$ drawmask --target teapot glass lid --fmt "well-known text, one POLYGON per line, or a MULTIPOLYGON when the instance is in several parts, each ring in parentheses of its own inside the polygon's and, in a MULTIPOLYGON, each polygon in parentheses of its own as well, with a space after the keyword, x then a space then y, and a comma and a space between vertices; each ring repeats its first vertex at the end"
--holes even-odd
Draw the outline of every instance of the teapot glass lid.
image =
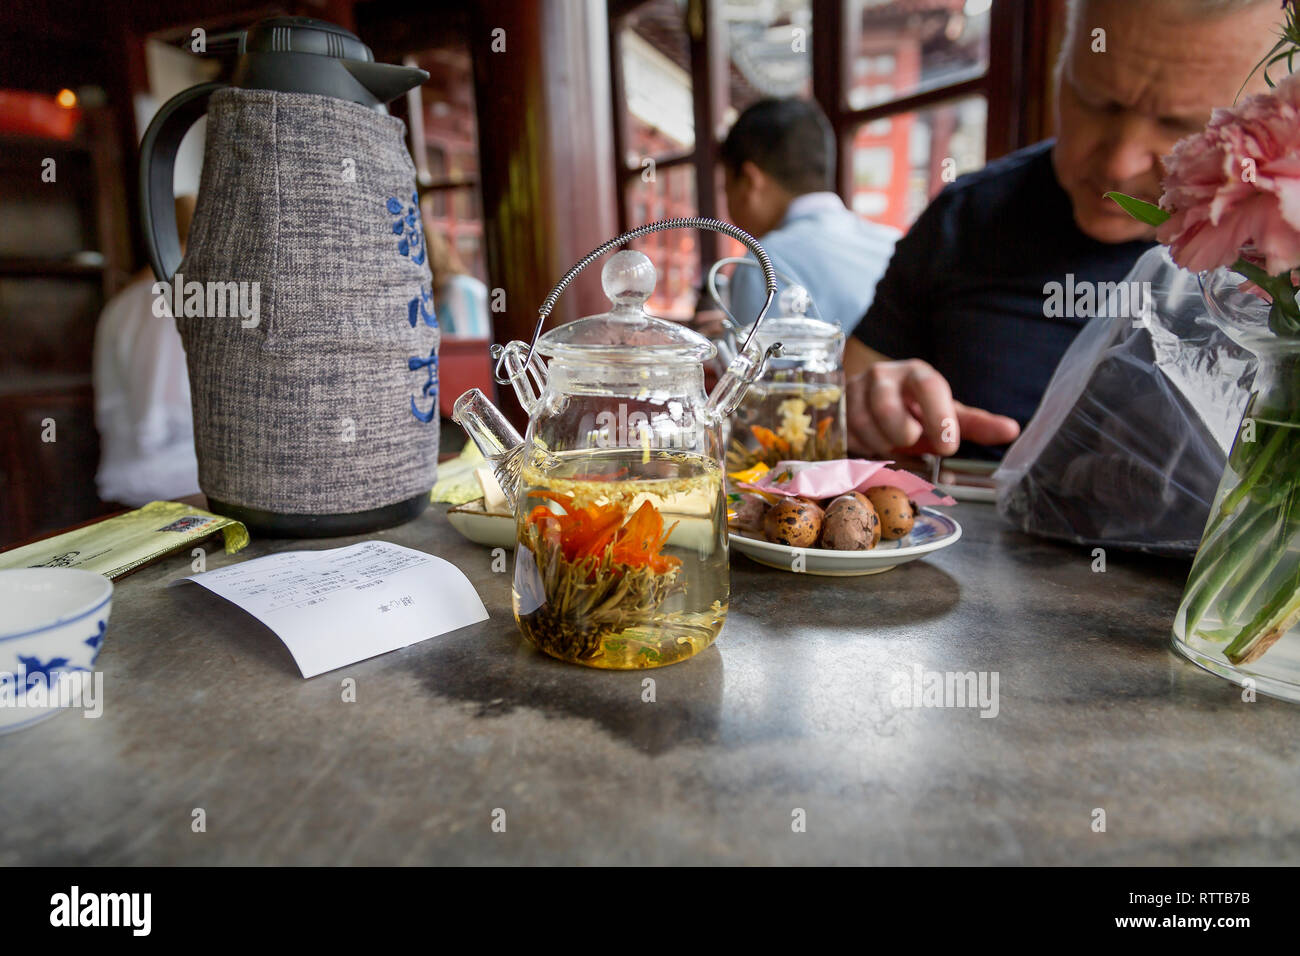
POLYGON ((535 350, 547 358, 611 361, 651 364, 666 362, 702 362, 712 358, 717 350, 712 342, 684 324, 653 316, 645 311, 644 304, 653 292, 657 276, 656 268, 647 256, 636 250, 623 250, 610 257, 602 267, 601 276, 602 288, 613 305, 608 312, 585 317, 559 326, 541 336, 535 350))
MULTIPOLYGON (((845 336, 840 326, 808 314, 810 308, 815 311, 810 295, 803 286, 792 284, 781 291, 777 298, 777 315, 766 318, 756 334, 756 338, 764 348, 779 341, 788 350, 793 348, 840 347, 845 336)), ((746 326, 742 331, 748 332, 750 327, 746 326)))

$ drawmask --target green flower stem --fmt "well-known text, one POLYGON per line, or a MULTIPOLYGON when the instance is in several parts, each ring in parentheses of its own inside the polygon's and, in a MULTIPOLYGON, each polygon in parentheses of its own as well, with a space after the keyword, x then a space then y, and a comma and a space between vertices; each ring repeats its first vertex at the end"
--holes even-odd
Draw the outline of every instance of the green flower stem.
MULTIPOLYGON (((1281 519, 1280 539, 1284 542, 1290 537, 1287 528, 1290 512, 1297 508, 1295 487, 1291 477, 1300 473, 1300 442, 1284 448, 1290 429, 1275 426, 1274 432, 1252 461, 1241 481, 1225 500, 1205 536, 1186 589, 1189 596, 1186 629, 1191 633, 1210 604, 1227 586, 1254 579, 1260 573, 1259 584, 1267 579, 1268 571, 1259 572, 1255 565, 1269 563, 1267 555, 1255 561, 1257 548, 1265 542, 1277 518, 1281 519), (1251 489, 1266 489, 1265 497, 1251 503, 1249 514, 1238 516, 1232 514, 1251 489), (1271 486, 1262 480, 1265 466, 1270 463, 1278 465, 1276 475, 1284 482, 1271 486)), ((1225 613, 1225 622, 1231 618, 1225 613)))
POLYGON ((1255 596, 1264 583, 1276 569, 1286 552, 1287 536, 1280 534, 1261 560, 1241 565, 1226 586, 1227 597, 1223 603, 1220 615, 1225 624, 1238 618, 1244 608, 1255 596))
MULTIPOLYGON (((1252 460, 1239 483, 1225 499, 1216 517, 1204 538, 1185 592, 1188 596, 1185 627, 1188 634, 1194 632, 1206 610, 1231 581, 1254 577, 1252 569, 1257 550, 1267 539, 1278 516, 1285 522, 1287 502, 1295 491, 1290 484, 1274 485, 1262 500, 1253 502, 1248 513, 1238 516, 1232 514, 1253 488, 1260 487, 1267 464, 1280 462, 1280 475, 1285 479, 1300 470, 1300 447, 1284 448, 1288 428, 1275 428, 1274 432, 1252 460)), ((1267 570, 1259 581, 1267 579, 1267 570)))
POLYGON ((1225 624, 1237 619, 1265 582, 1287 558, 1289 542, 1300 526, 1300 489, 1292 487, 1281 509, 1281 524, 1272 544, 1262 559, 1253 562, 1247 561, 1228 584, 1228 596, 1223 605, 1221 617, 1225 624))
MULTIPOLYGON (((1230 628, 1273 577, 1281 576, 1253 618, 1236 635, 1223 652, 1228 661, 1238 665, 1256 660, 1300 620, 1300 561, 1289 571, 1283 563, 1296 561, 1289 546, 1300 524, 1300 364, 1291 345, 1286 345, 1269 385, 1259 382, 1247 415, 1272 432, 1257 447, 1246 447, 1239 434, 1225 475, 1238 474, 1236 484, 1223 495, 1207 526, 1185 591, 1184 638, 1193 638, 1208 610, 1218 601, 1222 625, 1230 628), (1255 407, 1267 390, 1269 409, 1255 407)), ((1290 270, 1275 276, 1241 257, 1228 267, 1253 283, 1271 298, 1267 327, 1277 338, 1294 343, 1300 335, 1300 308, 1290 270)), ((1136 218, 1157 224, 1154 211, 1111 196, 1136 218)), ((1266 59, 1267 66, 1291 55, 1295 49, 1289 45, 1286 51, 1266 59)), ((1293 16, 1300 41, 1300 12, 1293 16)))
MULTIPOLYGON (((1247 470, 1252 474, 1243 478, 1225 498, 1204 535, 1196 559, 1192 580, 1203 575, 1214 562, 1235 550, 1240 550, 1239 540, 1249 524, 1258 521, 1269 508, 1276 506, 1289 486, 1275 486, 1270 488, 1259 480, 1265 462, 1276 459, 1276 450, 1264 449, 1247 470), (1266 489, 1266 494, 1254 502, 1254 514, 1243 520, 1234 513, 1250 492, 1261 488, 1266 489), (1231 526, 1235 520, 1238 525, 1234 530, 1231 526)), ((1292 449, 1290 454, 1283 456, 1283 467, 1292 466, 1291 458, 1299 457, 1295 453, 1298 449, 1292 449)))
POLYGON ((1275 277, 1271 293, 1273 302, 1269 315, 1270 330, 1275 334, 1281 336, 1295 335, 1300 329, 1300 307, 1296 300, 1296 291, 1288 275, 1275 277))
POLYGON ((1289 272, 1275 276, 1241 257, 1227 268, 1243 276, 1268 293, 1272 301, 1269 316, 1269 327, 1272 332, 1280 336, 1295 335, 1300 332, 1300 307, 1296 300, 1296 289, 1292 284, 1289 272))
MULTIPOLYGON (((1290 426, 1295 411, 1251 409, 1257 418, 1263 416, 1272 432, 1254 454, 1236 486, 1225 496, 1216 517, 1217 536, 1207 535, 1203 558, 1189 587, 1185 625, 1187 635, 1194 633, 1206 612, 1221 595, 1225 595, 1219 617, 1229 626, 1277 573, 1282 563, 1294 560, 1288 548, 1300 520, 1300 443, 1296 429, 1290 426), (1271 537, 1273 543, 1261 553, 1257 552, 1271 537), (1233 516, 1244 503, 1246 512, 1233 516)), ((1273 587, 1263 605, 1223 651, 1232 664, 1248 663, 1261 657, 1300 617, 1300 564, 1273 587)))
POLYGON ((1276 278, 1266 271, 1243 258, 1239 258, 1227 268, 1243 276, 1266 291, 1272 296, 1276 278))
POLYGON ((1272 528, 1277 502, 1270 501, 1232 527, 1224 528, 1208 547, 1203 546, 1187 588, 1189 596, 1185 624, 1186 633, 1190 635, 1195 631, 1202 617, 1213 601, 1222 591, 1238 567, 1235 556, 1251 554, 1267 537, 1272 528))
POLYGON ((1286 443, 1288 429, 1284 427, 1272 428, 1273 433, 1253 457, 1235 487, 1222 500, 1218 513, 1220 519, 1228 517, 1243 502, 1259 481, 1278 452, 1286 443))
MULTIPOLYGON (((1273 434, 1265 445, 1250 460, 1237 484, 1224 497, 1218 510, 1211 513, 1187 587, 1188 594, 1203 581, 1218 561, 1227 557, 1233 542, 1231 537, 1222 533, 1233 518, 1233 512, 1256 486, 1282 442, 1282 436, 1280 431, 1273 434)), ((1234 450, 1240 458, 1242 448, 1239 442, 1234 450)), ((1239 536, 1244 529, 1238 528, 1236 532, 1239 536)))
POLYGON ((1300 618, 1300 565, 1271 599, 1223 652, 1225 656, 1232 664, 1248 663, 1258 658, 1300 618))

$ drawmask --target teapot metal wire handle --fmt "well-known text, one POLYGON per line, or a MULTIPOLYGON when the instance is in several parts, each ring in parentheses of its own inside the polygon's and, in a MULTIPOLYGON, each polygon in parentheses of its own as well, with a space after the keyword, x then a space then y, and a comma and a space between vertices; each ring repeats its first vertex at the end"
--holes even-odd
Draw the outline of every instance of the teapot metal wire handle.
MULTIPOLYGON (((705 217, 679 217, 648 224, 635 228, 602 244, 584 257, 565 274, 543 301, 532 338, 521 366, 521 371, 529 367, 533 359, 535 348, 545 323, 557 302, 574 278, 593 262, 612 250, 643 236, 659 231, 674 229, 702 229, 718 232, 738 240, 753 252, 764 274, 766 285, 766 299, 751 327, 741 349, 742 353, 747 352, 758 327, 773 302, 777 289, 775 273, 769 257, 752 235, 734 225, 705 217)), ((490 354, 497 360, 494 370, 494 379, 499 385, 511 384, 511 376, 501 374, 508 357, 506 347, 493 344, 490 354)))
MULTIPOLYGON (((732 314, 729 307, 723 301, 716 283, 718 274, 723 267, 730 265, 759 268, 759 264, 743 257, 723 257, 715 262, 707 273, 705 289, 726 315, 725 321, 734 329, 742 327, 742 323, 732 314)), ((774 275, 788 287, 802 284, 780 271, 774 271, 774 275)), ((816 314, 813 318, 821 319, 820 313, 810 295, 809 302, 816 314)))

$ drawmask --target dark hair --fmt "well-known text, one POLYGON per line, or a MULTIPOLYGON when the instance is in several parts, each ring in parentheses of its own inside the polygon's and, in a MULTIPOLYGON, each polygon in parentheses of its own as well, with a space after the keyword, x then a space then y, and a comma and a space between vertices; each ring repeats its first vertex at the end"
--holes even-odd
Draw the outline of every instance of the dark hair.
POLYGON ((764 99, 750 106, 738 117, 721 147, 720 158, 726 169, 735 175, 746 161, 752 162, 794 195, 834 189, 835 139, 828 120, 815 103, 797 99, 764 99))

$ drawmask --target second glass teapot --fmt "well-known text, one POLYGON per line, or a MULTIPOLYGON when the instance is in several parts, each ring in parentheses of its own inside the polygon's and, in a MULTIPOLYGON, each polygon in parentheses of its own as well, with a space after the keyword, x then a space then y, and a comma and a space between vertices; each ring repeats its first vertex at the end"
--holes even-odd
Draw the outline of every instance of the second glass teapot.
POLYGON ((800 286, 784 290, 778 300, 780 315, 768 320, 757 337, 759 347, 779 340, 783 348, 780 358, 770 361, 765 372, 748 390, 731 419, 726 464, 728 472, 744 471, 760 463, 772 467, 782 460, 826 461, 846 458, 846 410, 845 377, 842 361, 845 337, 839 326, 807 316, 799 299, 808 295, 800 286))
MULTIPOLYGON (((763 375, 748 389, 729 423, 725 464, 728 473, 746 472, 757 465, 772 467, 782 460, 825 461, 846 457, 846 402, 843 358, 845 335, 839 326, 807 314, 813 304, 807 289, 777 271, 776 277, 787 284, 776 298, 776 315, 767 318, 756 338, 759 347, 779 341, 783 347, 779 358, 769 362, 763 375)), ((753 260, 730 257, 719 260, 708 272, 707 291, 727 314, 724 337, 718 342, 722 361, 729 361, 739 348, 739 336, 745 333, 718 292, 717 279, 721 267, 734 264, 738 268, 759 268, 753 260)))
MULTIPOLYGON (((459 397, 453 416, 490 460, 515 508, 517 540, 512 596, 515 618, 526 639, 548 655, 588 666, 619 669, 661 666, 688 658, 711 645, 725 621, 729 600, 728 542, 722 464, 722 426, 780 344, 746 341, 711 395, 704 392, 704 364, 717 352, 713 343, 683 325, 648 315, 642 306, 654 289, 656 270, 644 254, 627 249, 612 256, 602 269, 602 285, 613 306, 610 311, 562 325, 527 344, 518 340, 498 349, 498 381, 510 383, 531 419, 522 438, 477 388, 459 397)), ((580 270, 607 251, 648 232, 672 227, 716 229, 749 244, 764 267, 768 286, 767 309, 775 292, 775 279, 765 253, 746 232, 713 220, 693 219, 650 224, 604 244, 570 271, 542 305, 538 331, 564 288, 580 270)))

